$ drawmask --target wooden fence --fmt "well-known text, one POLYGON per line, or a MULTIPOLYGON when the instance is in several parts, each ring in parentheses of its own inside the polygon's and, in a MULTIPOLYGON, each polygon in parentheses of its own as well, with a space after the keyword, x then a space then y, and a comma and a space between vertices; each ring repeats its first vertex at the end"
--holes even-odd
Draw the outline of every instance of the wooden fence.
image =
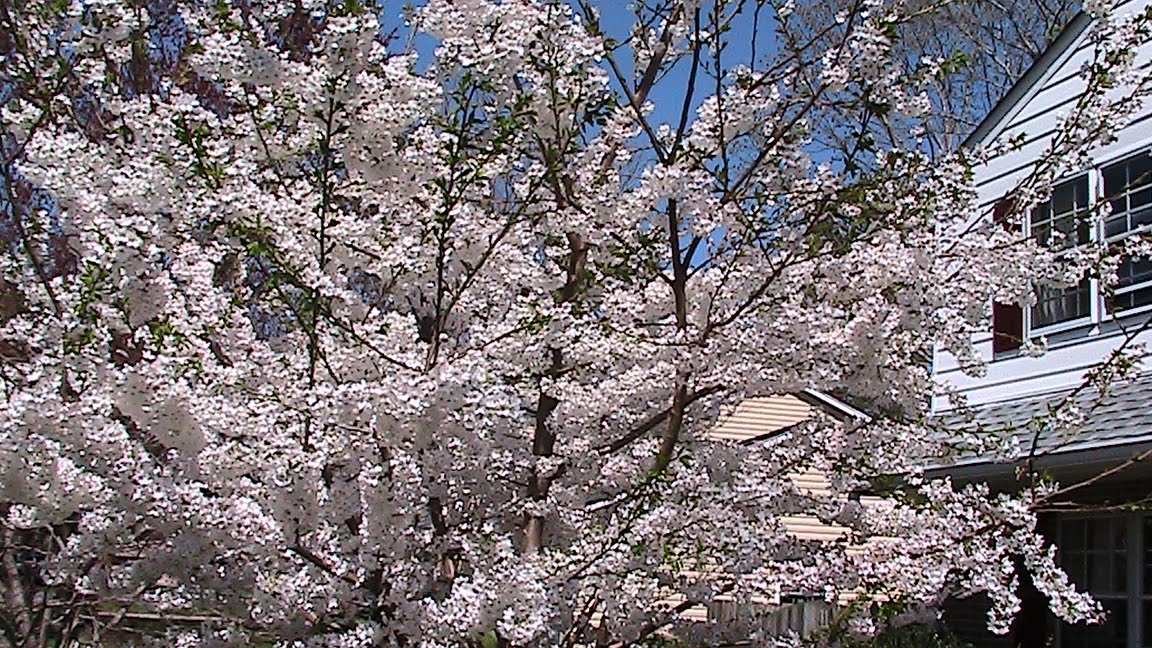
POLYGON ((761 617, 758 625, 770 636, 780 636, 792 630, 801 636, 806 636, 816 630, 827 627, 835 615, 836 606, 821 600, 804 600, 773 606, 766 612, 764 606, 755 606, 751 609, 747 604, 739 605, 730 601, 715 601, 708 608, 708 619, 723 622, 733 621, 754 614, 761 617))

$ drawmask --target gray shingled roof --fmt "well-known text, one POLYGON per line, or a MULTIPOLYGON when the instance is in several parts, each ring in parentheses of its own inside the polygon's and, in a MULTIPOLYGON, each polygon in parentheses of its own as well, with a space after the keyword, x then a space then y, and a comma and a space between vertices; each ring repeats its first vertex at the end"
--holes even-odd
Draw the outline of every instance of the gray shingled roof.
MULTIPOLYGON (((1088 387, 1077 392, 1067 390, 977 407, 967 414, 950 412, 940 415, 943 422, 952 430, 1014 436, 1019 445, 1021 457, 1026 456, 1035 438, 1038 455, 1049 455, 1141 443, 1152 441, 1152 372, 1121 383, 1117 383, 1102 397, 1097 389, 1088 387), (1053 424, 1051 413, 1069 400, 1086 414, 1079 425, 1064 426, 1053 424)), ((960 463, 980 463, 980 457, 969 457, 960 463)))

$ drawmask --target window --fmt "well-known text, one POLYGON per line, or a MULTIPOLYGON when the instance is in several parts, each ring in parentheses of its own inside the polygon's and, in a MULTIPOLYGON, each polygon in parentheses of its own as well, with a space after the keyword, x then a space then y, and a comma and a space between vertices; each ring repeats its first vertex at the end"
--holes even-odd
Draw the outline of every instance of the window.
MULTIPOLYGON (((1145 149, 1117 162, 1096 168, 1054 186, 1050 198, 1025 214, 1024 232, 1036 242, 1050 248, 1059 256, 1085 245, 1106 245, 1115 250, 1134 236, 1152 236, 1152 149, 1145 149), (1102 216, 1104 201, 1111 207, 1107 216, 1102 216)), ((1073 331, 1088 332, 1090 326, 1111 316, 1132 315, 1134 311, 1152 310, 1152 258, 1124 257, 1117 267, 1117 284, 1104 291, 1099 277, 1091 272, 1074 285, 1061 287, 1037 286, 1035 303, 1031 307, 1020 308, 1014 304, 993 303, 992 358, 1013 357, 1025 340, 1039 336, 1073 331)), ((1014 203, 1011 197, 1004 197, 993 208, 993 220, 1010 227, 1008 216, 1014 203)))
MULTIPOLYGON (((1107 243, 1114 244, 1133 234, 1147 230, 1152 223, 1152 159, 1147 151, 1102 169, 1103 181, 1103 195, 1110 202, 1111 212, 1104 220, 1104 236, 1107 243)), ((1119 281, 1113 294, 1108 296, 1107 307, 1110 313, 1152 304, 1152 262, 1146 259, 1125 258, 1118 268, 1119 281)))
MULTIPOLYGON (((1063 250, 1086 244, 1093 239, 1089 207, 1089 179, 1087 174, 1055 186, 1050 200, 1035 206, 1028 220, 1028 233, 1040 244, 1063 250)), ((1037 302, 1030 310, 1030 331, 1085 319, 1091 317, 1094 293, 1091 280, 1085 276, 1077 285, 1065 288, 1039 288, 1037 292, 1037 302)))
POLYGON ((1148 543, 1152 538, 1152 516, 1140 513, 1122 515, 1066 518, 1059 521, 1057 542, 1061 565, 1078 586, 1088 591, 1101 602, 1108 615, 1107 620, 1100 626, 1060 624, 1058 647, 1063 648, 1147 648, 1152 646, 1152 550, 1148 543))
POLYGON ((1084 176, 1056 185, 1049 200, 1036 206, 1033 210, 1029 221, 1030 233, 1038 243, 1064 249, 1088 243, 1090 239, 1089 217, 1088 175, 1084 176))
POLYGON ((1086 318, 1091 315, 1091 301, 1093 294, 1090 281, 1086 276, 1077 285, 1066 288, 1053 288, 1043 287, 1038 289, 1037 300, 1031 311, 1031 323, 1033 329, 1054 325, 1086 318))

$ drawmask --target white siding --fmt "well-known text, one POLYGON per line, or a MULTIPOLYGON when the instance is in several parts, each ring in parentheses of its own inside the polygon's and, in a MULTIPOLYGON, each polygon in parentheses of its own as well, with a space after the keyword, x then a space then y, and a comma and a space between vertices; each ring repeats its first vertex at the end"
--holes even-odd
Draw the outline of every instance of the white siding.
MULTIPOLYGON (((1125 340, 1125 336, 1118 332, 1103 334, 1097 331, 1090 331, 1077 338, 1050 349, 1048 353, 1038 358, 1019 356, 988 362, 986 375, 975 377, 966 375, 955 367, 955 363, 938 371, 938 375, 959 389, 972 405, 1008 400, 1065 389, 1078 385, 1083 379, 1085 372, 1106 357, 1125 340)), ((1152 347, 1152 331, 1145 331, 1137 336, 1133 343, 1142 343, 1152 347)), ((991 357, 991 340, 980 345, 986 358, 991 357)), ((1143 357, 1146 367, 1152 354, 1144 353, 1143 357)))
MULTIPOLYGON (((991 332, 977 336, 974 341, 982 357, 988 362, 986 375, 978 377, 967 376, 958 369, 956 360, 948 354, 938 352, 935 364, 937 374, 959 390, 972 406, 1068 388, 1081 383, 1085 370, 1101 361, 1126 339, 1112 322, 1105 320, 1096 326, 1067 336, 1050 338, 1050 351, 1041 358, 1013 357, 992 361, 991 332)), ((1026 143, 1019 149, 993 159, 975 172, 980 203, 987 212, 1030 172, 1032 165, 1049 145, 1059 117, 1071 110, 1085 86, 1078 73, 1083 64, 1091 59, 1092 49, 1088 39, 1089 27, 1056 63, 1014 112, 1009 114, 997 137, 1001 141, 1023 134, 1026 143)), ((1116 141, 1092 151, 1090 156, 1096 168, 1152 145, 1152 107, 1146 103, 1117 135, 1116 141)), ((1137 54, 1138 65, 1146 71, 1152 71, 1152 42, 1144 44, 1137 54)), ((1138 11, 1151 4, 1152 0, 1131 0, 1122 4, 1120 14, 1138 11)), ((1135 316, 1125 325, 1131 327, 1149 316, 1145 314, 1135 316)), ((1140 335, 1135 342, 1152 342, 1152 331, 1140 335)), ((949 408, 947 401, 939 398, 935 404, 938 410, 949 408)))

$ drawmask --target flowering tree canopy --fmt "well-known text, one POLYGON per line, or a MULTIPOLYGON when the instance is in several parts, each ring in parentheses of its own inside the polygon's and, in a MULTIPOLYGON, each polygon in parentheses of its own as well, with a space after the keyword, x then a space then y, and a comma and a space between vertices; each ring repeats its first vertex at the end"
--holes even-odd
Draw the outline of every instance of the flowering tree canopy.
MULTIPOLYGON (((679 0, 639 8, 629 34, 619 38, 591 2, 431 0, 406 13, 357 1, 28 0, 0 5, 0 241, 0 552, 0 642, 19 647, 106 641, 308 645, 469 646, 633 645, 666 633, 706 643, 759 637, 753 612, 727 624, 689 625, 678 613, 716 598, 777 601, 785 594, 857 599, 845 622, 859 633, 952 596, 986 591, 995 603, 990 625, 1004 630, 1018 605, 1016 565, 1023 565, 1062 619, 1093 619, 1099 608, 1072 589, 1037 532, 1031 506, 1050 484, 1013 496, 920 479, 918 471, 969 441, 939 434, 926 415, 935 386, 925 362, 934 345, 971 359, 971 333, 987 330, 991 298, 1027 300, 1034 286, 1109 259, 1057 257, 979 216, 969 171, 988 151, 963 151, 931 160, 915 143, 916 125, 929 117, 922 85, 950 72, 940 60, 921 59, 912 71, 893 43, 905 18, 932 8, 886 0, 856 1, 818 34, 790 29, 790 4, 679 0), (819 416, 773 444, 737 445, 707 438, 720 413, 746 397, 812 388, 846 395, 874 416, 846 427, 819 416), (812 515, 851 529, 847 543, 799 543, 782 523, 786 515, 812 515), (800 494, 787 476, 802 468, 826 471, 834 487, 829 497, 800 494), (753 8, 764 26, 758 53, 730 29, 753 8), (881 149, 869 135, 878 126, 900 130, 907 148, 881 149), (872 507, 846 496, 865 489, 880 496, 872 507)), ((1128 69, 1148 21, 1118 19, 1098 8, 1086 93, 1018 194, 1018 213, 1045 196, 1053 178, 1121 124, 1147 89, 1128 69)))

